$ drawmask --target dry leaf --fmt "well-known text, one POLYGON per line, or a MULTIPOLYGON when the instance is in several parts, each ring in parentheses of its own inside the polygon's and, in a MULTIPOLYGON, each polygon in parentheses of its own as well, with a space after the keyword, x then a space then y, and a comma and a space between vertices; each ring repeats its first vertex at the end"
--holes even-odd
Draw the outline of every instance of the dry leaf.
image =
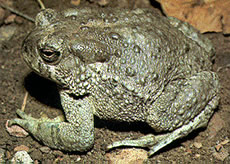
POLYGON ((5 124, 7 132, 11 135, 13 136, 20 137, 27 137, 29 135, 24 129, 17 125, 12 125, 10 128, 8 125, 9 120, 7 120, 6 124, 5 124))
POLYGON ((198 0, 157 0, 161 5, 163 9, 163 10, 168 16, 172 16, 189 23, 199 30, 200 30, 201 33, 208 32, 222 32, 226 34, 230 34, 230 1, 228 0, 202 0, 204 1, 198 0))

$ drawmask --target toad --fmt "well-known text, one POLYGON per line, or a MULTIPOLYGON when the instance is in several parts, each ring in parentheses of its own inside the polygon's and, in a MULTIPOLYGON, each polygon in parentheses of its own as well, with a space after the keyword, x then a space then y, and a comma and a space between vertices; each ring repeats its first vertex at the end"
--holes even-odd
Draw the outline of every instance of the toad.
POLYGON ((69 9, 59 12, 49 9, 42 10, 36 17, 35 29, 24 40, 22 48, 22 55, 26 63, 38 74, 57 83, 59 87, 61 102, 65 114, 66 122, 59 119, 36 119, 19 110, 17 112, 21 119, 17 118, 10 121, 10 124, 18 124, 32 134, 35 138, 51 148, 69 151, 86 151, 93 147, 94 141, 94 115, 103 119, 124 122, 145 122, 156 132, 161 132, 157 135, 151 134, 135 139, 117 141, 107 146, 108 149, 123 146, 129 146, 149 148, 149 156, 172 142, 187 135, 196 129, 207 126, 208 122, 219 102, 219 82, 216 73, 212 71, 212 62, 215 56, 214 49, 210 41, 199 33, 191 26, 174 18, 166 18, 149 9, 137 9, 133 10, 119 9, 111 9, 80 8, 78 9, 69 9))

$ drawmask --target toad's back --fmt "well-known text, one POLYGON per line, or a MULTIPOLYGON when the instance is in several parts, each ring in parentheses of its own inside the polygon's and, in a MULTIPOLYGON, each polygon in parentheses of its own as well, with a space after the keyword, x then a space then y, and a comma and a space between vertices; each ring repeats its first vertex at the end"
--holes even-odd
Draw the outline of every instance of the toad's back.
POLYGON ((76 45, 74 48, 79 51, 80 58, 89 64, 98 61, 109 61, 112 56, 116 56, 127 63, 131 62, 132 68, 141 73, 146 72, 146 70, 141 70, 141 68, 151 70, 153 69, 160 77, 164 76, 166 78, 167 74, 176 68, 182 70, 176 74, 180 74, 183 72, 182 76, 186 76, 187 70, 189 75, 193 72, 195 73, 201 70, 211 70, 211 59, 214 55, 211 43, 200 35, 190 26, 175 19, 169 19, 159 16, 157 13, 147 9, 126 10, 112 9, 96 9, 86 8, 81 10, 71 9, 64 11, 59 15, 56 16, 60 19, 54 19, 52 26, 51 32, 55 34, 60 34, 68 36, 67 44, 76 45), (133 58, 137 58, 137 60, 142 62, 134 63, 133 58))

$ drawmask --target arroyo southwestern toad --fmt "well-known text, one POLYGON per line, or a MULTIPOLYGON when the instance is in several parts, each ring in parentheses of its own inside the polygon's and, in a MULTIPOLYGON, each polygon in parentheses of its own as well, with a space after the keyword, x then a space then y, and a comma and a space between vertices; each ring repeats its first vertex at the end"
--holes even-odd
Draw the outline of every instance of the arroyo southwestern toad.
POLYGON ((31 133, 36 139, 53 148, 70 151, 87 151, 94 145, 94 115, 104 119, 130 122, 139 121, 145 122, 157 132, 162 132, 158 135, 150 134, 135 140, 117 141, 107 147, 111 148, 121 146, 128 146, 149 147, 149 156, 176 139, 186 136, 195 129, 206 126, 219 102, 219 82, 216 73, 211 71, 214 50, 210 41, 199 34, 189 25, 174 18, 165 18, 148 9, 136 9, 131 11, 123 9, 101 9, 85 8, 81 9, 70 9, 60 12, 49 9, 41 11, 36 18, 36 27, 23 42, 22 55, 25 61, 36 73, 58 83, 61 101, 66 118, 66 122, 56 119, 52 120, 34 119, 18 109, 17 112, 22 119, 12 119, 9 124, 18 124, 31 133))

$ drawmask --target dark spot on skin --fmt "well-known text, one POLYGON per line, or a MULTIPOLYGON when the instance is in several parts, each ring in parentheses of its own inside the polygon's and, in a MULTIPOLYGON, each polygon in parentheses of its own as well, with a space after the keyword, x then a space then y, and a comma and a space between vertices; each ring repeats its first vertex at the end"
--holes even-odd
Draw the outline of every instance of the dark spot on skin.
POLYGON ((72 21, 73 20, 76 20, 76 16, 71 16, 72 21))
POLYGON ((45 15, 45 17, 50 18, 54 17, 53 16, 51 13, 47 12, 43 15, 45 15))
POLYGON ((41 123, 38 123, 37 130, 39 133, 41 131, 42 127, 41 128, 41 123))
POLYGON ((190 46, 187 44, 185 44, 185 53, 188 53, 190 50, 190 46))
POLYGON ((90 28, 87 26, 83 26, 79 28, 82 30, 88 30, 90 28))
POLYGON ((82 26, 86 24, 85 22, 81 22, 80 25, 82 26))
POLYGON ((140 53, 141 50, 139 46, 136 45, 133 47, 134 51, 134 52, 139 53, 140 53))
POLYGON ((89 96, 89 94, 81 95, 82 96, 77 96, 73 94, 70 94, 68 95, 76 100, 80 99, 84 99, 84 98, 89 96))
POLYGON ((116 50, 114 54, 116 57, 120 57, 122 53, 120 50, 116 50))
POLYGON ((58 135, 56 135, 55 130, 56 126, 52 125, 51 125, 50 129, 51 127, 51 138, 53 143, 57 143, 55 141, 56 136, 60 136, 58 135))

